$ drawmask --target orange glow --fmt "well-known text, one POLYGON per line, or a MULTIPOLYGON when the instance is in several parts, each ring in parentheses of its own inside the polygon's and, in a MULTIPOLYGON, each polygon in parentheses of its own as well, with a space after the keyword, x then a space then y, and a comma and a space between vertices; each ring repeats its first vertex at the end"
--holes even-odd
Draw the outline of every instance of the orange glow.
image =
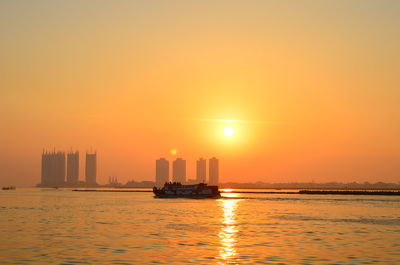
POLYGON ((221 195, 225 198, 237 198, 241 196, 241 194, 239 193, 231 193, 228 191, 226 190, 230 190, 228 189, 222 189, 221 193, 222 192, 223 194, 221 195), (225 194, 224 191, 226 191, 226 192, 225 194))
MULTIPOLYGON (((187 160, 187 178, 195 179, 195 162, 199 157, 209 158, 214 156, 220 159, 220 182, 330 182, 371 181, 398 182, 400 149, 400 82, 398 72, 399 45, 393 38, 398 35, 397 19, 390 10, 357 16, 345 11, 339 23, 333 23, 333 11, 356 10, 356 1, 344 1, 339 5, 333 1, 331 6, 316 4, 311 8, 282 1, 256 1, 250 5, 245 1, 225 1, 221 4, 198 1, 183 1, 163 6, 146 1, 121 1, 116 7, 108 1, 100 1, 92 13, 88 1, 74 1, 65 8, 54 5, 35 5, 28 8, 11 1, 0 8, 2 24, 0 119, 1 130, 0 186, 17 185, 32 186, 40 182, 40 155, 43 149, 74 150, 84 151, 94 147, 98 154, 98 183, 106 184, 109 176, 117 176, 121 182, 155 179, 154 161, 162 156, 172 161, 177 154, 187 160), (342 4, 352 8, 340 8, 342 4)), ((81 167, 80 178, 84 179, 84 167, 81 167)))
POLYGON ((222 199, 220 203, 223 213, 221 220, 221 225, 222 223, 221 229, 219 235, 221 245, 218 260, 219 258, 219 264, 229 264, 236 263, 235 260, 237 259, 238 253, 236 249, 237 237, 237 233, 238 231, 236 225, 236 211, 238 200, 234 200, 222 199))

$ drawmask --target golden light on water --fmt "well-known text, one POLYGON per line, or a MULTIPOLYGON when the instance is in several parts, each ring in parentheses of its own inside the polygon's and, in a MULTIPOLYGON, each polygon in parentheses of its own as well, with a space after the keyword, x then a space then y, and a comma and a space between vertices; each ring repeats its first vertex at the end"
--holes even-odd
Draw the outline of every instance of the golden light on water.
POLYGON ((225 200, 220 200, 221 206, 223 213, 221 220, 221 228, 219 233, 220 243, 221 245, 219 251, 219 264, 227 264, 236 263, 238 254, 236 250, 237 238, 237 233, 238 231, 236 225, 236 212, 237 204, 239 200, 231 199, 223 199, 225 200))
POLYGON ((237 198, 241 196, 241 194, 233 192, 235 190, 233 189, 227 188, 225 189, 220 189, 220 190, 222 193, 224 198, 237 198))

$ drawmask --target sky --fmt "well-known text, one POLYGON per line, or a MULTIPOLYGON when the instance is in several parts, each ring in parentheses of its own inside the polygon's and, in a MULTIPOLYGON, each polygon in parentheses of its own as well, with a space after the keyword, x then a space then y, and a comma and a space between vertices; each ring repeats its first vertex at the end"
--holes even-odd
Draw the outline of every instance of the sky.
POLYGON ((156 158, 165 157, 171 161, 178 157, 187 159, 187 178, 195 178, 195 159, 217 156, 220 160, 220 180, 240 182, 289 182, 368 181, 400 182, 400 2, 384 0, 323 1, 270 1, 266 0, 230 1, 125 1, 121 0, 109 1, 14 1, 2 0, 0 7, 0 185, 34 185, 40 182, 41 153, 45 150, 80 150, 81 175, 83 181, 84 153, 94 149, 98 154, 98 183, 106 183, 109 176, 116 176, 122 183, 131 180, 154 180, 156 158), (223 135, 228 127, 232 135, 223 135))

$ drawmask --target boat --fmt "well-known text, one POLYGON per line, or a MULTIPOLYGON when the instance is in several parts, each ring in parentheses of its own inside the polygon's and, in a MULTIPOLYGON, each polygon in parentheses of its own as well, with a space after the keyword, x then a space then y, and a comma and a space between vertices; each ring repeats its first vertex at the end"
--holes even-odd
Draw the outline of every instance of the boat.
POLYGON ((7 187, 2 187, 2 190, 14 190, 17 188, 14 186, 5 186, 7 187))
POLYGON ((220 198, 221 196, 217 186, 210 186, 205 183, 201 183, 192 185, 184 185, 178 182, 168 182, 164 184, 164 187, 160 188, 154 187, 153 192, 156 198, 214 198, 220 198))

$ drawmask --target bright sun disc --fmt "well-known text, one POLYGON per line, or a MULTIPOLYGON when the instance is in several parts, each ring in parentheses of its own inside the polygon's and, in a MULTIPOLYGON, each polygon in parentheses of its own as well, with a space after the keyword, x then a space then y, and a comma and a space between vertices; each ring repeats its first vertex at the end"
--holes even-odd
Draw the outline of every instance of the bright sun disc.
POLYGON ((226 128, 225 128, 223 132, 226 137, 230 137, 233 136, 234 132, 233 128, 229 127, 228 127, 226 128))

